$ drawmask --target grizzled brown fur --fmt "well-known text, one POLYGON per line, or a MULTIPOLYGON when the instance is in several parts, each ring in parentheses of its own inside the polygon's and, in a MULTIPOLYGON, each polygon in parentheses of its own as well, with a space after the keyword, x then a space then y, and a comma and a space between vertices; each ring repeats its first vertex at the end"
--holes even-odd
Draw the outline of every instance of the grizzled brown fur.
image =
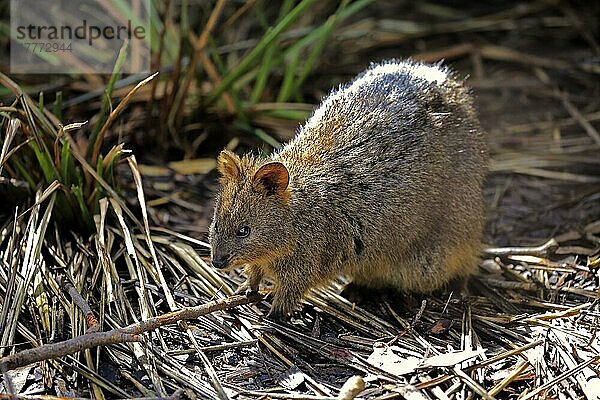
POLYGON ((255 290, 265 274, 274 278, 272 315, 286 315, 294 309, 309 289, 326 283, 341 273, 349 274, 356 284, 374 288, 389 287, 405 292, 432 292, 454 279, 467 277, 476 266, 484 217, 482 190, 487 158, 485 140, 468 91, 446 67, 406 61, 391 61, 374 65, 349 83, 331 92, 290 142, 268 158, 241 157, 224 150, 218 158, 221 186, 210 231, 213 263, 223 268, 245 266, 248 277, 245 288, 255 290))

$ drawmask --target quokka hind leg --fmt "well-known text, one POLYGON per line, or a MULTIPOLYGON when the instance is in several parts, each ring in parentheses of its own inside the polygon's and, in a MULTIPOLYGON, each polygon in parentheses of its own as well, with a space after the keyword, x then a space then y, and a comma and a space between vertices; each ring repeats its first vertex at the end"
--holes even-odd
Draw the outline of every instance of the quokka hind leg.
POLYGON ((477 270, 480 259, 481 246, 477 241, 472 244, 457 246, 445 252, 444 263, 445 270, 448 276, 448 280, 444 286, 448 291, 452 290, 457 292, 468 293, 469 282, 472 276, 477 270))
POLYGON ((346 285, 346 287, 341 291, 340 295, 344 297, 351 302, 359 304, 364 303, 381 295, 381 289, 378 289, 360 284, 353 281, 346 285))
POLYGON ((479 246, 460 244, 448 248, 448 242, 440 245, 425 244, 420 249, 413 252, 403 263, 396 266, 396 270, 389 274, 389 281, 391 285, 404 292, 427 294, 446 289, 460 291, 464 289, 471 273, 477 268, 479 246))

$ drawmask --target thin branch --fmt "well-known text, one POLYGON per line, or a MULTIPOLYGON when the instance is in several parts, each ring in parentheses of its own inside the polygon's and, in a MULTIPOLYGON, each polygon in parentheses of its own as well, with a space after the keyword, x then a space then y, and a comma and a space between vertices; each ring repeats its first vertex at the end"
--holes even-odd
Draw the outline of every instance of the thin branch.
POLYGON ((0 372, 4 372, 37 362, 64 356, 78 352, 82 350, 95 347, 141 340, 141 334, 179 321, 193 319, 216 311, 228 309, 241 305, 258 302, 264 299, 261 295, 255 293, 245 296, 237 295, 213 301, 199 306, 183 308, 179 310, 154 317, 120 328, 105 332, 99 332, 89 333, 61 342, 43 345, 39 347, 25 350, 11 355, 0 358, 0 372))
POLYGON ((540 246, 530 247, 510 247, 488 248, 484 249, 484 254, 492 256, 520 255, 527 255, 544 256, 548 254, 559 246, 556 240, 553 238, 540 246))
POLYGON ((98 321, 91 308, 87 302, 78 291, 65 275, 59 274, 57 278, 57 282, 70 296, 74 303, 82 312, 85 316, 87 327, 87 332, 97 332, 100 328, 98 321))

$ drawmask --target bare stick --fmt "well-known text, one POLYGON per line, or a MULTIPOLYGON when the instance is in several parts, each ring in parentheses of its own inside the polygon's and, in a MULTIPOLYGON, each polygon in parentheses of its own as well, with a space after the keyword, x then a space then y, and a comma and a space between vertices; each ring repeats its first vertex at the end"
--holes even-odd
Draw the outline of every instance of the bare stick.
POLYGON ((59 274, 57 278, 57 282, 71 297, 75 305, 82 311, 85 316, 86 321, 87 325, 87 332, 97 332, 100 328, 98 321, 89 305, 78 291, 65 275, 59 274))
POLYGON ((484 249, 484 253, 487 255, 497 256, 514 255, 528 255, 545 256, 550 252, 558 248, 558 244, 555 239, 551 239, 541 246, 529 247, 510 247, 488 248, 484 249))
POLYGON ((29 349, 7 356, 0 358, 0 372, 4 372, 37 362, 64 356, 86 349, 99 346, 136 341, 141 340, 140 334, 157 329, 162 326, 175 323, 179 321, 193 319, 220 310, 232 308, 237 306, 261 301, 263 297, 259 294, 253 293, 245 296, 237 295, 207 303, 199 306, 183 308, 179 310, 154 317, 120 328, 105 332, 97 332, 89 333, 61 342, 43 345, 35 348, 29 349))

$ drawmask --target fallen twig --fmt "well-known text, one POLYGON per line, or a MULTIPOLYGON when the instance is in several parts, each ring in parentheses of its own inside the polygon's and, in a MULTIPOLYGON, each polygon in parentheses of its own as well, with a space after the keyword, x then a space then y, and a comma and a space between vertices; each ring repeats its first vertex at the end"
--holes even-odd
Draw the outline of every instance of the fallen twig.
POLYGON ((100 329, 98 321, 92 310, 89 305, 74 286, 67 278, 65 275, 61 274, 57 277, 57 282, 71 297, 74 303, 82 312, 85 316, 86 321, 87 325, 87 332, 89 333, 96 332, 100 329))
POLYGON ((65 341, 43 345, 35 348, 29 349, 7 356, 0 358, 0 372, 4 372, 37 362, 64 356, 78 352, 82 350, 94 347, 141 340, 140 334, 157 329, 162 326, 172 324, 179 321, 193 319, 213 312, 260 301, 263 297, 257 293, 246 296, 235 295, 224 299, 217 300, 195 307, 187 307, 179 310, 154 317, 120 328, 105 332, 98 332, 88 333, 65 341))
POLYGON ((555 250, 559 246, 556 240, 552 238, 542 245, 533 247, 508 247, 488 248, 484 249, 484 254, 492 256, 519 255, 530 255, 543 256, 547 255, 550 251, 555 250))

